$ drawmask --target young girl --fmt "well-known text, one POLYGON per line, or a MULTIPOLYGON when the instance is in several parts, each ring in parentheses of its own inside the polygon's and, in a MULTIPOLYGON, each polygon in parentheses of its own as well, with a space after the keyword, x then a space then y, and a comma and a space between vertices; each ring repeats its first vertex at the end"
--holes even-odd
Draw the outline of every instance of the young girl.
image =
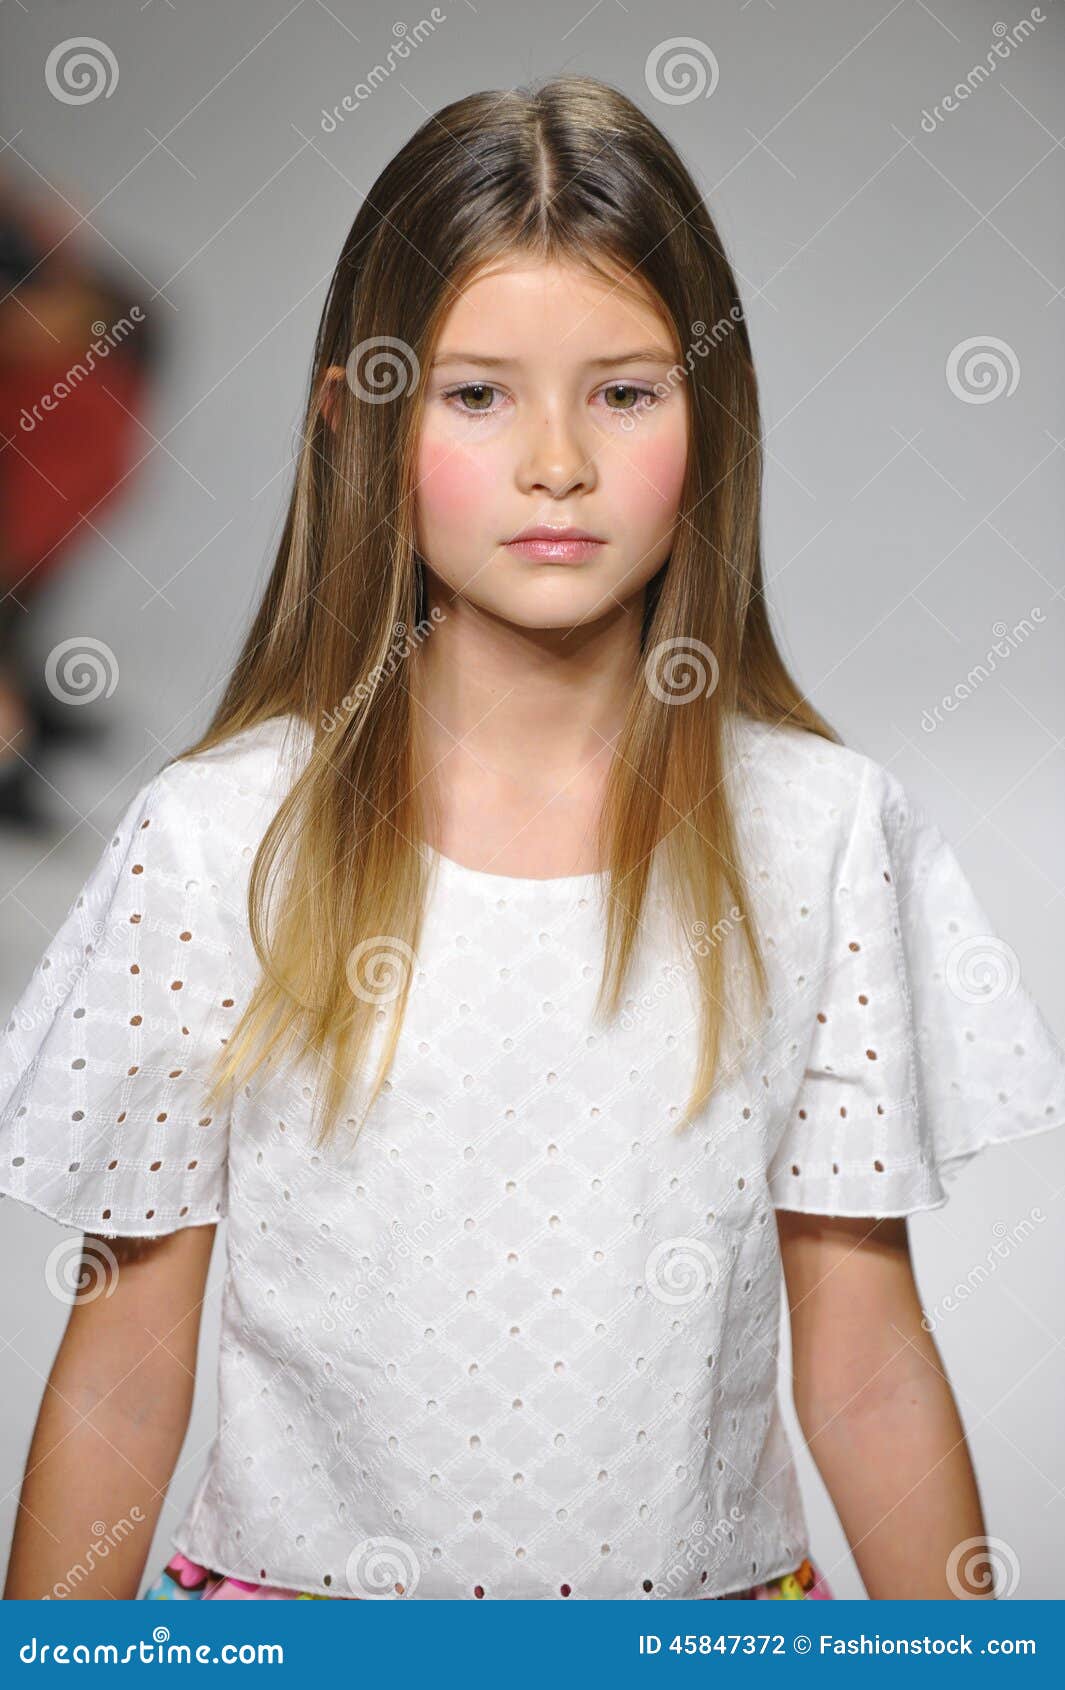
POLYGON ((1019 981, 986 992, 987 965, 1008 960, 950 847, 886 767, 844 744, 795 687, 770 633, 761 567, 759 418, 750 346, 731 268, 689 173, 649 119, 611 87, 569 76, 534 91, 482 93, 445 108, 410 139, 361 204, 334 275, 317 340, 302 451, 278 561, 210 730, 138 790, 17 1005, 3 1041, 3 1189, 85 1235, 86 1281, 56 1358, 29 1453, 6 1593, 43 1597, 88 1559, 79 1593, 132 1598, 188 1423, 203 1288, 217 1221, 228 1218, 217 1438, 151 1597, 524 1598, 825 1597, 775 1392, 781 1266, 790 1302, 795 1406, 872 1598, 987 1595, 981 1508, 958 1414, 911 1275, 905 1216, 944 1203, 943 1167, 1062 1121, 1064 1057, 1019 981), (139 1521, 92 1559, 93 1521, 139 1521))

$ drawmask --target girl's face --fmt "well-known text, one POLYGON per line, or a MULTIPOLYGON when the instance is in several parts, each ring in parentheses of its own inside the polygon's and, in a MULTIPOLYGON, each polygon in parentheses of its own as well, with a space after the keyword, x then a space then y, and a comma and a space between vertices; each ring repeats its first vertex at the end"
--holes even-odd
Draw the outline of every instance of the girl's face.
POLYGON ((669 556, 686 468, 688 429, 683 381, 665 381, 677 358, 671 333, 655 310, 626 291, 558 264, 512 265, 482 273, 458 297, 442 327, 431 366, 423 373, 423 412, 418 444, 415 514, 417 547, 431 572, 450 589, 477 606, 525 628, 566 628, 605 615, 636 596, 669 556), (581 529, 601 542, 575 558, 559 560, 522 552, 507 543, 528 526, 581 529))

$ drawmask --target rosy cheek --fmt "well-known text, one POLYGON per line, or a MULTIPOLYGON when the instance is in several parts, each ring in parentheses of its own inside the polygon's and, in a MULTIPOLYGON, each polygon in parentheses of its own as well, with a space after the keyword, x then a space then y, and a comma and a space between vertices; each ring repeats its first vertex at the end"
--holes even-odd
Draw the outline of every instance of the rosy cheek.
POLYGON ((498 475, 492 475, 484 462, 473 458, 451 442, 423 439, 418 456, 418 503, 427 520, 450 525, 472 521, 479 512, 483 519, 485 503, 492 488, 498 486, 498 475))
POLYGON ((632 511, 646 511, 650 520, 677 509, 683 487, 686 465, 686 445, 683 439, 660 439, 644 441, 635 448, 632 470, 625 475, 622 496, 632 511))

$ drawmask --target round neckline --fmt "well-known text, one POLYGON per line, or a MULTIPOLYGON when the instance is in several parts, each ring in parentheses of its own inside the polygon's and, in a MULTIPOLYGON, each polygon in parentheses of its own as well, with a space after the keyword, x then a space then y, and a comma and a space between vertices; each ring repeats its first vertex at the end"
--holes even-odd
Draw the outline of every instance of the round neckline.
POLYGON ((607 879, 606 871, 559 877, 520 877, 500 874, 472 868, 444 855, 429 844, 423 847, 444 874, 456 880, 464 880, 490 889, 494 887, 519 891, 533 890, 542 891, 555 891, 572 894, 582 889, 593 890, 607 879))

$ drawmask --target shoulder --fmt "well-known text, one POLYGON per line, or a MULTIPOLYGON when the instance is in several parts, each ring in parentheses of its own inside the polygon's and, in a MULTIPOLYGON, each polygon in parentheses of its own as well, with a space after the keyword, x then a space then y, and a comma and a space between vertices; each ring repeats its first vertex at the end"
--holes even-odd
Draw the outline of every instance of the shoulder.
POLYGON ((313 742, 313 733, 296 718, 284 716, 241 731, 209 749, 176 758, 137 788, 125 805, 81 895, 90 902, 121 895, 145 915, 160 918, 206 888, 218 910, 241 910, 253 858, 271 821, 299 773, 313 742))
POLYGON ((239 731, 211 748, 178 757, 166 765, 142 788, 140 795, 172 816, 204 817, 213 822, 233 818, 244 820, 252 813, 272 814, 284 798, 304 766, 313 744, 313 732, 306 723, 294 714, 284 714, 239 731))
POLYGON ((762 803, 818 808, 828 813, 844 812, 849 818, 870 788, 879 790, 890 777, 886 767, 856 748, 826 738, 808 729, 787 722, 772 724, 739 713, 730 718, 730 764, 736 768, 742 792, 762 803))
POLYGON ((886 764, 861 751, 790 723, 770 724, 739 714, 732 719, 729 764, 734 773, 736 800, 741 812, 761 820, 767 832, 779 840, 816 840, 841 852, 856 834, 882 831, 891 841, 924 815, 912 795, 886 764))

